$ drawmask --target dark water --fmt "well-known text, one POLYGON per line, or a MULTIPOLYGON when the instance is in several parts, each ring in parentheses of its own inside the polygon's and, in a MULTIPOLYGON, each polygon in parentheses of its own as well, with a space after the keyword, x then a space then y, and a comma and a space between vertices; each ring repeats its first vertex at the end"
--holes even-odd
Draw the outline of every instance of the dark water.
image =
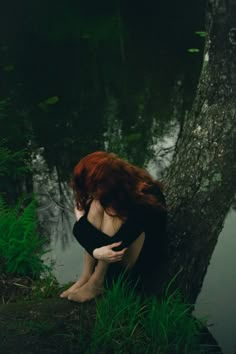
MULTIPOLYGON (((14 12, 7 4, 1 13, 0 30, 1 88, 9 100, 11 113, 5 122, 4 131, 13 147, 28 147, 33 151, 32 164, 34 171, 34 189, 40 199, 39 215, 42 232, 49 237, 51 252, 44 257, 48 262, 53 261, 56 276, 61 283, 78 279, 82 269, 82 249, 73 238, 71 230, 74 222, 72 196, 67 185, 72 169, 81 157, 93 151, 104 149, 118 153, 122 157, 138 165, 146 167, 154 177, 161 178, 163 172, 170 162, 180 126, 193 101, 201 68, 204 40, 194 32, 204 30, 204 1, 192 2, 186 1, 169 4, 147 1, 143 3, 100 1, 98 7, 95 3, 69 2, 44 1, 30 3, 26 1, 20 2, 14 1, 14 12), (199 49, 191 53, 191 48, 199 49)), ((214 324, 210 329, 226 354, 233 354, 236 348, 236 311, 234 298, 236 294, 235 275, 236 263, 234 255, 236 240, 233 236, 236 224, 235 211, 232 210, 226 218, 225 225, 215 249, 196 304, 196 316, 208 315, 210 322, 214 324)))
POLYGON ((220 235, 209 265, 203 284, 201 291, 196 302, 195 313, 199 317, 207 315, 212 326, 209 329, 222 348, 224 353, 234 354, 236 349, 236 315, 236 304, 235 300, 236 290, 235 274, 236 264, 235 254, 236 244, 235 232, 236 228, 236 214, 235 210, 231 209, 226 218, 223 230, 220 235))

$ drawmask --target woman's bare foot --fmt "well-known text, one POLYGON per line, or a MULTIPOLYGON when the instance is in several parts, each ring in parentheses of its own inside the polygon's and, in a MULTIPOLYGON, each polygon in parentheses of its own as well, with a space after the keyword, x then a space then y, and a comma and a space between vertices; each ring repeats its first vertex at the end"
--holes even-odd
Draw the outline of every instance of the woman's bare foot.
POLYGON ((85 277, 81 278, 76 282, 69 288, 65 291, 60 294, 61 299, 62 298, 64 298, 68 297, 68 296, 71 292, 75 291, 81 287, 86 283, 88 282, 89 278, 90 277, 85 277))
POLYGON ((101 294, 103 293, 104 289, 104 287, 103 286, 99 286, 89 281, 82 286, 82 287, 75 289, 74 290, 74 291, 69 293, 68 298, 68 300, 70 300, 78 302, 84 302, 89 301, 101 294))

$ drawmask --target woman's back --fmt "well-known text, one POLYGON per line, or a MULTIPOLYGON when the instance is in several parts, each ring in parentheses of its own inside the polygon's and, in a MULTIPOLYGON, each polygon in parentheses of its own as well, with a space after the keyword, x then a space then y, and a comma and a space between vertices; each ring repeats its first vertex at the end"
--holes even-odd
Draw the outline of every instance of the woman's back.
POLYGON ((123 221, 120 217, 116 216, 115 217, 115 212, 113 210, 109 210, 109 215, 107 212, 102 206, 99 201, 100 200, 93 200, 90 205, 88 214, 87 216, 87 220, 92 224, 99 230, 103 232, 105 234, 111 237, 113 237, 117 232, 120 228, 123 223, 123 221))

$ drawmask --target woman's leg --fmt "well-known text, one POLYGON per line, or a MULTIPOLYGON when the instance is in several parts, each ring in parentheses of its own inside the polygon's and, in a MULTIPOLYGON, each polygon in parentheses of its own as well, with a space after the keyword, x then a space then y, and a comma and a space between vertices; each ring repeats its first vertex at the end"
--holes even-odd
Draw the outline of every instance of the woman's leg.
MULTIPOLYGON (((83 285, 70 290, 68 294, 68 299, 71 300, 81 302, 89 301, 102 293, 104 289, 104 281, 109 265, 106 261, 99 260, 96 266, 94 271, 89 278, 83 285)), ((143 232, 129 247, 124 256, 122 261, 120 262, 123 267, 129 270, 133 268, 136 263, 139 256, 141 252, 145 239, 145 235, 143 232)))
POLYGON ((126 252, 123 257, 122 262, 121 260, 122 265, 126 267, 128 270, 133 268, 140 254, 144 244, 145 238, 145 234, 144 232, 140 234, 140 235, 128 248, 126 252))
POLYGON ((81 276, 78 281, 73 284, 70 288, 60 294, 60 298, 61 296, 63 298, 68 296, 70 292, 71 292, 79 288, 85 284, 90 278, 92 275, 94 271, 95 266, 97 262, 87 251, 84 251, 84 268, 81 276))
POLYGON ((104 281, 107 270, 109 266, 109 264, 104 261, 100 260, 99 260, 95 269, 95 270, 86 283, 82 286, 69 293, 68 298, 70 300, 81 302, 89 301, 102 293, 104 289, 104 281))
POLYGON ((122 260, 118 262, 110 264, 106 277, 106 283, 109 289, 113 286, 113 281, 116 281, 121 275, 123 280, 127 280, 131 287, 135 286, 137 290, 142 270, 138 269, 137 262, 140 258, 140 254, 143 248, 144 243, 145 239, 145 235, 143 232, 128 248, 124 255, 122 260))

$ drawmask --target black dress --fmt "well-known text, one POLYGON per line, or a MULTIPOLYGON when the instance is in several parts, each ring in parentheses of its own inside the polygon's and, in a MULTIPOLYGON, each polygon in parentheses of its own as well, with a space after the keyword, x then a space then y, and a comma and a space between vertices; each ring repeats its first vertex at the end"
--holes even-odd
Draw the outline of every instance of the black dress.
MULTIPOLYGON (((87 220, 88 209, 82 217, 74 224, 73 233, 76 239, 87 252, 93 257, 93 250, 97 248, 117 242, 123 241, 119 249, 129 247, 140 235, 144 231, 145 237, 143 246, 136 262, 131 271, 128 272, 128 276, 131 281, 137 283, 137 288, 150 287, 153 281, 151 276, 159 272, 167 256, 166 222, 167 216, 166 210, 162 208, 154 208, 148 205, 135 207, 126 220, 121 226, 114 236, 109 236, 99 230, 87 220)), ((106 277, 106 282, 109 287, 113 281, 124 269, 120 261, 109 265, 108 271, 106 277)), ((159 188, 155 186, 144 192, 154 195, 163 206, 166 206, 164 195, 159 188)), ((113 250, 119 250, 117 248, 113 250)))

